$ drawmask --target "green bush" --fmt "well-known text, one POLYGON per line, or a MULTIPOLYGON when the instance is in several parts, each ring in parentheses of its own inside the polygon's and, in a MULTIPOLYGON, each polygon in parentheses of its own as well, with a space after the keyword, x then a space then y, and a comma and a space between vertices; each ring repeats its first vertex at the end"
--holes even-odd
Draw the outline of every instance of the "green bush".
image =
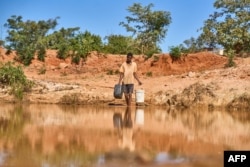
POLYGON ((183 54, 181 48, 178 46, 174 46, 176 47, 173 46, 171 47, 170 48, 170 53, 169 54, 172 60, 172 63, 181 59, 181 57, 183 54))
POLYGON ((172 46, 174 47, 170 47, 170 53, 169 53, 171 57, 178 59, 180 58, 182 54, 181 55, 181 50, 177 45, 176 47, 172 46))
POLYGON ((74 63, 78 65, 79 65, 81 59, 80 55, 76 55, 72 56, 72 63, 74 63))
POLYGON ((228 58, 228 61, 226 65, 224 66, 227 67, 232 67, 236 66, 235 62, 234 61, 234 57, 235 51, 231 49, 229 50, 228 50, 226 54, 227 54, 228 58))
POLYGON ((39 75, 47 73, 46 72, 46 67, 44 66, 42 67, 38 70, 38 73, 39 75))
POLYGON ((150 71, 146 73, 147 78, 148 77, 152 77, 152 75, 153 75, 151 71, 150 71))
POLYGON ((130 37, 119 35, 110 35, 105 37, 106 41, 107 39, 107 44, 105 45, 103 50, 104 50, 105 53, 118 54, 127 54, 129 52, 133 52, 134 54, 134 48, 133 46, 134 40, 130 37))
POLYGON ((32 87, 33 86, 33 82, 29 81, 24 74, 23 70, 22 70, 21 66, 16 66, 16 67, 11 63, 9 62, 5 64, 0 64, 0 84, 6 85, 11 87, 10 93, 14 95, 17 98, 21 100, 23 98, 23 94, 24 92, 28 92, 32 87))
POLYGON ((110 70, 108 70, 106 74, 109 75, 114 75, 114 73, 112 69, 110 70))
POLYGON ((145 51, 146 59, 148 59, 152 57, 154 53, 155 54, 159 53, 162 51, 158 48, 154 48, 156 49, 149 49, 145 51))
POLYGON ((45 61, 46 49, 46 48, 41 46, 39 49, 37 55, 38 53, 38 60, 45 62, 43 61, 45 61))

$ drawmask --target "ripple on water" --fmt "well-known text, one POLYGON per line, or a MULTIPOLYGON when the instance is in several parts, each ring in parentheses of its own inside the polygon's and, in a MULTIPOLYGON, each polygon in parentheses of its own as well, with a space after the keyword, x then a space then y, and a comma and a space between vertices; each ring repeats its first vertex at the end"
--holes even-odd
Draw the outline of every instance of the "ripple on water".
POLYGON ((186 162, 187 160, 187 158, 180 156, 175 156, 170 154, 166 152, 161 152, 157 154, 155 158, 155 163, 163 164, 172 163, 176 164, 186 162))
MULTIPOLYGON (((110 158, 111 153, 109 156, 101 155, 98 157, 97 162, 97 166, 101 166, 106 165, 111 163, 109 162, 115 162, 120 164, 122 163, 123 165, 127 163, 132 163, 132 162, 136 164, 141 164, 140 161, 141 160, 135 157, 139 156, 134 155, 136 154, 130 153, 131 155, 126 154, 122 154, 119 152, 114 152, 116 153, 112 153, 112 157, 110 158), (122 155, 124 156, 121 156, 122 155)), ((160 165, 167 164, 180 164, 188 162, 188 158, 183 156, 178 155, 174 155, 166 152, 161 152, 157 154, 156 154, 152 161, 148 162, 150 164, 160 165)), ((122 153, 124 153, 123 151, 122 153)), ((145 163, 144 165, 146 165, 145 163)))
POLYGON ((7 156, 7 153, 0 151, 0 166, 3 165, 7 156))

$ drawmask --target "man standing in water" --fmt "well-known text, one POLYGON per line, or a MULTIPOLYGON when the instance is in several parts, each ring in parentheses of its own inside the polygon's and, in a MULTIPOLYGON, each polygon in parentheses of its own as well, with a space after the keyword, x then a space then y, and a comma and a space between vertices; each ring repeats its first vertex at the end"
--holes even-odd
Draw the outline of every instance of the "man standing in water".
POLYGON ((121 84, 122 79, 124 84, 123 90, 124 88, 124 93, 127 106, 131 106, 132 96, 134 89, 134 79, 136 79, 137 80, 139 85, 143 84, 142 83, 139 79, 136 72, 137 72, 137 64, 131 60, 133 59, 133 53, 128 53, 127 56, 126 62, 123 63, 120 68, 120 74, 119 83, 117 84, 121 84))

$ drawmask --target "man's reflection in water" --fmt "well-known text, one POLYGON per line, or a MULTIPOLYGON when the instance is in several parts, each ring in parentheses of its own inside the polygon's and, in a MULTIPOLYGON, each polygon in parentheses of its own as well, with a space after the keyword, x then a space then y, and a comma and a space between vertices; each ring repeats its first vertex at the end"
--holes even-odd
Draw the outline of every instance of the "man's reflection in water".
POLYGON ((129 106, 125 108, 127 109, 126 110, 124 114, 123 120, 122 133, 118 141, 118 144, 120 148, 125 149, 129 149, 130 151, 134 151, 135 149, 135 145, 133 133, 133 123, 131 115, 131 107, 129 106))
POLYGON ((132 110, 131 106, 127 106, 124 114, 122 119, 122 114, 120 113, 116 113, 113 115, 113 119, 114 127, 118 129, 119 138, 118 142, 118 146, 123 149, 127 149, 130 151, 134 151, 135 149, 135 136, 139 131, 139 130, 144 123, 144 111, 141 109, 137 109, 135 115, 135 122, 133 122, 132 114, 132 110))

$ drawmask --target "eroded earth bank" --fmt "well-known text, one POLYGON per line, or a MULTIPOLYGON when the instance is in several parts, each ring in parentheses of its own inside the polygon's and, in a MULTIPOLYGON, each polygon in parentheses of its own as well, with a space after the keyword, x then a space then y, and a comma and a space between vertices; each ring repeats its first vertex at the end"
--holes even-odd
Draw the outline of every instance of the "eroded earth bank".
MULTIPOLYGON (((194 106, 201 105, 212 109, 216 107, 225 107, 230 110, 239 109, 250 110, 250 58, 235 58, 236 67, 224 68, 228 61, 225 56, 220 56, 210 52, 201 52, 194 54, 189 54, 180 60, 173 62, 171 58, 168 54, 163 54, 153 55, 150 59, 146 59, 141 55, 136 55, 134 60, 138 65, 138 74, 143 84, 141 87, 136 84, 135 89, 145 89, 145 105, 163 105, 172 108, 190 108, 194 106)), ((124 99, 115 99, 113 96, 113 87, 118 81, 119 76, 118 71, 119 67, 125 59, 125 55, 108 55, 92 52, 86 61, 77 66, 71 63, 70 59, 62 60, 56 58, 56 51, 48 49, 44 63, 34 59, 29 67, 24 67, 24 72, 28 79, 32 80, 35 84, 31 91, 26 93, 22 101, 24 103, 43 103, 56 104, 60 103, 86 105, 87 104, 105 104, 109 105, 114 104, 125 105, 124 99)), ((8 93, 9 88, 1 85, 0 96, 1 101, 6 102, 17 102, 18 100, 8 93)), ((5 55, 5 50, 0 48, 0 62, 15 61, 15 54, 5 55)))

